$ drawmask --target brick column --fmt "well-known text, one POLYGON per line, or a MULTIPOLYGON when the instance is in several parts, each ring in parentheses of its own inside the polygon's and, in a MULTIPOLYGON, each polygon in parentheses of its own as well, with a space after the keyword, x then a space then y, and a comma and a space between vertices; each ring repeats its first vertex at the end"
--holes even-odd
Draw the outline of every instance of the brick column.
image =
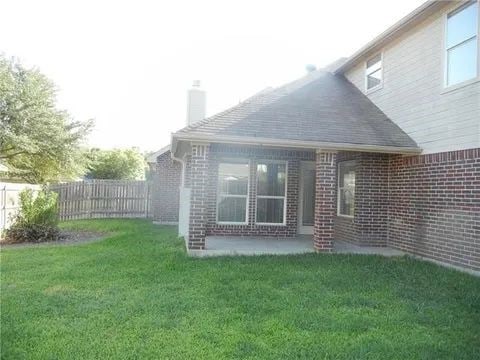
POLYGON ((336 152, 317 151, 316 158, 316 183, 315 206, 314 233, 314 250, 321 252, 331 252, 333 248, 334 226, 334 221, 336 213, 336 152))
POLYGON ((192 149, 190 163, 190 179, 191 195, 190 206, 189 225, 188 248, 191 249, 205 249, 205 242, 207 219, 207 212, 208 164, 209 144, 192 144, 192 149))

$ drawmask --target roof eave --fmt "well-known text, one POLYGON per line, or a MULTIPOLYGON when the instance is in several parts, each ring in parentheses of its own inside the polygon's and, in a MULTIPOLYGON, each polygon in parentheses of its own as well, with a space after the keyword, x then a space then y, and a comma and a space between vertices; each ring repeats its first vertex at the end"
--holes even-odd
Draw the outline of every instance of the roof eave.
POLYGON ((412 147, 390 146, 363 144, 326 142, 320 141, 306 141, 282 139, 263 138, 255 137, 229 136, 197 135, 178 134, 172 134, 172 154, 176 148, 179 141, 217 143, 243 145, 252 145, 272 147, 284 147, 302 149, 316 149, 336 151, 348 151, 371 152, 395 154, 416 155, 421 153, 422 149, 418 147, 412 147))
POLYGON ((170 144, 166 146, 165 146, 159 150, 146 156, 146 162, 149 163, 156 163, 157 161, 158 156, 162 155, 168 151, 170 151, 170 144))

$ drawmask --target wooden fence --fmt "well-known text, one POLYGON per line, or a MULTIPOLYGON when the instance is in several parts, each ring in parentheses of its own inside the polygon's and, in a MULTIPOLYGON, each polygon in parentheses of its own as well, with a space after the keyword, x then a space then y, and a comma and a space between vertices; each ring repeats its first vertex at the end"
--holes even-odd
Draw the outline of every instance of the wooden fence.
POLYGON ((40 189, 40 186, 38 185, 15 183, 4 183, 0 182, 0 239, 3 231, 11 225, 13 219, 19 208, 19 193, 23 190, 28 188, 34 190, 34 191, 40 189))
POLYGON ((94 218, 149 218, 151 215, 151 183, 146 181, 99 180, 89 180, 85 181, 73 182, 53 185, 49 188, 58 193, 59 215, 61 220, 83 219, 94 218))

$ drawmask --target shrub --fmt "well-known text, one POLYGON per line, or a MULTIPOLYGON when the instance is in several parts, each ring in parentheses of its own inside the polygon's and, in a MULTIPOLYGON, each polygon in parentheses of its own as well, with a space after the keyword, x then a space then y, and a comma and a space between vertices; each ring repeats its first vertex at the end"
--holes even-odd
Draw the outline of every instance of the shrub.
POLYGON ((39 191, 35 194, 31 189, 25 189, 20 194, 20 209, 18 213, 15 217, 12 226, 6 232, 5 237, 5 241, 9 243, 34 242, 55 241, 60 237, 60 233, 58 225, 57 204, 57 194, 46 189, 39 191))

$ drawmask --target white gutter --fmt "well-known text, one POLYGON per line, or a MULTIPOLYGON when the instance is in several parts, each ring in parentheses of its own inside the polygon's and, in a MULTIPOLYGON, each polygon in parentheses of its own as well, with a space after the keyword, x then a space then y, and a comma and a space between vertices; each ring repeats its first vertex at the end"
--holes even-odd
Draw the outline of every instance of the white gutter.
POLYGON ((423 150, 418 147, 402 147, 392 146, 370 145, 347 143, 319 142, 315 141, 290 140, 254 137, 226 136, 199 135, 175 134, 172 136, 172 158, 178 141, 183 141, 196 142, 194 141, 228 144, 255 145, 274 147, 282 147, 306 149, 317 149, 337 151, 349 151, 372 152, 413 155, 420 154, 423 150))

